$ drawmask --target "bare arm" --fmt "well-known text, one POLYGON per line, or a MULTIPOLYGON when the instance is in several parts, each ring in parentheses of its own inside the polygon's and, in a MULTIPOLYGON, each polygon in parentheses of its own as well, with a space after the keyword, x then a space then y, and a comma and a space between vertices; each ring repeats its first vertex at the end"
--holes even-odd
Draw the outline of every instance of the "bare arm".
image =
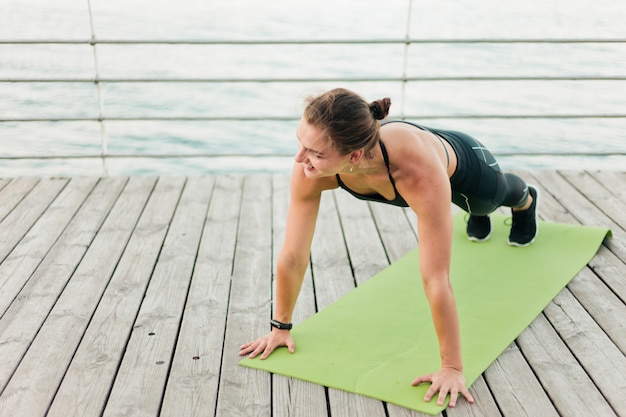
POLYGON ((439 390, 438 404, 442 404, 447 394, 451 394, 450 405, 454 407, 458 393, 462 393, 472 403, 472 398, 465 386, 458 315, 452 286, 449 279, 450 269, 452 237, 452 221, 450 209, 451 191, 448 175, 445 168, 437 158, 430 156, 422 151, 419 156, 415 155, 420 160, 413 165, 414 169, 402 173, 397 180, 397 188, 417 215, 420 267, 423 286, 429 305, 440 348, 441 370, 436 373, 419 377, 414 381, 414 385, 424 382, 433 382, 425 397, 427 402, 439 390))
POLYGON ((453 290, 449 280, 452 233, 452 223, 450 211, 450 187, 445 173, 429 170, 429 174, 420 178, 398 183, 398 189, 402 193, 404 189, 405 198, 416 213, 418 222, 418 234, 420 262, 420 269, 424 290, 430 306, 435 328, 440 344, 442 367, 449 367, 462 371, 462 366, 458 320, 453 290))
POLYGON ((277 260, 276 295, 274 310, 274 318, 282 322, 291 322, 293 312, 301 287, 304 275, 308 265, 310 256, 310 250, 321 199, 321 189, 310 184, 311 180, 306 179, 301 169, 296 168, 292 174, 290 206, 287 214, 285 238, 277 260))
MULTIPOLYGON (((290 323, 303 280, 309 261, 311 245, 321 198, 321 194, 323 190, 336 187, 336 183, 333 178, 328 178, 313 180, 306 178, 300 165, 296 164, 291 174, 290 201, 287 216, 285 238, 277 259, 276 294, 273 318, 281 322, 290 323)), ((254 341, 245 344, 240 347, 240 355, 248 354, 252 358, 260 354, 262 359, 268 357, 276 347, 287 346, 290 352, 294 352, 295 344, 288 330, 271 329, 272 331, 254 341)))

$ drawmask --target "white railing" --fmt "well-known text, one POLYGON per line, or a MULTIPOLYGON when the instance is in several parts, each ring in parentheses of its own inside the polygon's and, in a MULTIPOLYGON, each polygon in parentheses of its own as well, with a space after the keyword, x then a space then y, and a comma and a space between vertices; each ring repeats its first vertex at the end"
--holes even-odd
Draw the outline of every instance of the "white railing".
MULTIPOLYGON (((97 90, 98 108, 97 116, 83 117, 57 115, 33 117, 0 115, 0 123, 71 122, 94 122, 99 124, 101 145, 99 154, 11 155, 0 155, 0 160, 92 159, 101 158, 103 174, 107 174, 106 161, 110 158, 164 158, 283 157, 291 155, 279 153, 260 153, 256 154, 195 152, 182 154, 160 153, 122 154, 109 152, 105 126, 107 122, 130 121, 184 121, 211 122, 264 121, 291 122, 298 119, 292 114, 268 116, 258 114, 214 116, 208 115, 140 116, 108 116, 104 111, 101 84, 161 83, 165 84, 178 83, 220 84, 246 83, 255 84, 285 83, 300 84, 325 82, 344 83, 364 82, 371 83, 397 83, 401 85, 400 112, 402 118, 423 120, 428 119, 626 119, 626 108, 617 109, 614 113, 525 113, 511 114, 507 113, 475 114, 450 114, 426 115, 408 114, 405 110, 406 88, 409 83, 434 82, 458 82, 469 83, 485 81, 543 81, 550 82, 573 81, 596 82, 607 81, 626 82, 626 74, 593 76, 587 75, 507 76, 407 76, 408 49, 411 45, 438 44, 626 44, 626 39, 418 39, 409 37, 408 22, 406 38, 386 39, 327 39, 323 40, 303 39, 264 40, 166 39, 161 40, 101 39, 92 34, 92 39, 42 39, 0 40, 0 45, 89 45, 93 48, 94 74, 88 77, 40 77, 18 77, 0 78, 0 84, 68 83, 77 84, 94 84, 97 90), (249 46, 264 45, 369 45, 404 45, 401 76, 363 76, 299 77, 154 77, 100 77, 97 45, 204 45, 229 46, 245 45, 249 46)), ((618 150, 614 152, 593 152, 559 151, 558 156, 625 156, 626 151, 618 150)), ((544 152, 526 152, 512 151, 510 155, 548 156, 553 154, 544 152)), ((506 156, 508 152, 497 152, 506 156)))

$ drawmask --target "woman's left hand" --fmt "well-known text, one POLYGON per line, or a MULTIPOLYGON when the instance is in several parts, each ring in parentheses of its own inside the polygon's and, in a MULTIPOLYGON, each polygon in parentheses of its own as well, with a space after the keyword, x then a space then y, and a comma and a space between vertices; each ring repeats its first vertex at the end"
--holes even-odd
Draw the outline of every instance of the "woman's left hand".
POLYGON ((450 394, 450 398, 449 407, 455 407, 458 395, 462 394, 469 403, 473 403, 474 399, 465 386, 465 378, 462 372, 452 368, 445 367, 437 372, 419 377, 414 380, 412 384, 414 386, 424 382, 431 382, 432 384, 424 397, 424 401, 429 402, 434 395, 439 391, 437 405, 442 406, 447 395, 450 394))

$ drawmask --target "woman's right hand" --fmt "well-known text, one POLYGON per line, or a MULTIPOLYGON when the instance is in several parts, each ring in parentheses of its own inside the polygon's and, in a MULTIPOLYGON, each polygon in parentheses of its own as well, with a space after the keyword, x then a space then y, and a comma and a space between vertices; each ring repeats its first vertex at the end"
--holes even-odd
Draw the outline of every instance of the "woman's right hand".
POLYGON ((261 360, 265 359, 278 347, 284 346, 287 347, 290 353, 294 353, 295 349, 295 343, 291 335, 289 330, 272 329, 271 332, 253 341, 240 346, 239 356, 243 356, 249 354, 249 358, 253 358, 261 354, 260 358, 261 360))

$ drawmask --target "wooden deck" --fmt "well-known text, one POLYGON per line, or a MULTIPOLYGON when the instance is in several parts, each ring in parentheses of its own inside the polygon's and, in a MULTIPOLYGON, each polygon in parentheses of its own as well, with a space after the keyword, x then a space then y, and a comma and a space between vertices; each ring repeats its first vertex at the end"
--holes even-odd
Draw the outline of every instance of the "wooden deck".
MULTIPOLYGON (((62 178, 0 178, 0 417, 178 416, 418 416, 422 414, 360 396, 238 366, 238 345, 267 331, 271 305, 273 263, 281 243, 288 198, 287 175, 238 175, 198 177, 62 178)), ((470 406, 464 401, 443 416, 626 416, 626 172, 569 172, 539 171, 520 173, 541 189, 540 216, 548 220, 610 227, 615 237, 606 241, 592 261, 470 388, 477 404, 470 406)), ((312 261, 295 315, 296 322, 325 307, 416 246, 413 217, 406 209, 359 201, 339 190, 324 195, 312 252, 312 261)))

